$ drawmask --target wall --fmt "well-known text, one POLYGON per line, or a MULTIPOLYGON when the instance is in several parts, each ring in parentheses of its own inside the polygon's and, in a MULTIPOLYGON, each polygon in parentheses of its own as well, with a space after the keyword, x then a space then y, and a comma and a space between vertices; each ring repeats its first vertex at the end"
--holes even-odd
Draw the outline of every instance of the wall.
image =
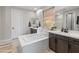
POLYGON ((0 41, 2 38, 2 27, 1 24, 2 26, 1 15, 1 6, 0 8, 0 41))
POLYGON ((1 28, 0 26, 1 30, 1 40, 3 40, 5 36, 5 7, 0 7, 1 9, 1 16, 0 14, 1 20, 1 28))
POLYGON ((9 39, 11 36, 11 8, 7 7, 5 7, 5 21, 4 19, 5 23, 4 34, 5 35, 4 39, 9 39))

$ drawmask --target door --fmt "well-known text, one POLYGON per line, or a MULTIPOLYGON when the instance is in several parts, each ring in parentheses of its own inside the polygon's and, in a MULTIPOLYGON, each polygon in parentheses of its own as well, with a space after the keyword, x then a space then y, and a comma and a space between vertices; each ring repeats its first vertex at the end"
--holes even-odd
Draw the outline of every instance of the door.
POLYGON ((17 9, 11 9, 11 38, 16 38, 18 36, 22 34, 22 32, 21 34, 23 27, 22 29, 23 25, 22 27, 23 21, 22 11, 17 9))
POLYGON ((68 51, 68 39, 65 37, 61 36, 57 36, 56 41, 57 41, 56 48, 56 52, 61 53, 67 53, 68 51))
POLYGON ((78 39, 70 38, 69 43, 69 52, 72 53, 79 53, 79 40, 78 39))
POLYGON ((53 50, 54 51, 56 51, 56 48, 55 45, 56 47, 55 43, 56 45, 55 40, 55 35, 50 33, 49 36, 49 48, 53 50))
POLYGON ((79 53, 79 45, 72 43, 71 42, 69 49, 69 53, 79 53))

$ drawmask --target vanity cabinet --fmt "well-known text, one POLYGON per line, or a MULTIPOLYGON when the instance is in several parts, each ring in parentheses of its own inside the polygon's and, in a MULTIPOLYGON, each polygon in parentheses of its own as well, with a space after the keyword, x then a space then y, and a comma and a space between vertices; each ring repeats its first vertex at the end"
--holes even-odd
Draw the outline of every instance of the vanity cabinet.
POLYGON ((53 50, 54 51, 56 51, 56 44, 55 35, 51 33, 49 35, 49 48, 53 50))
POLYGON ((67 53, 68 51, 68 38, 66 37, 55 34, 49 33, 49 48, 54 51, 58 53, 67 53))
POLYGON ((31 34, 36 33, 37 33, 37 29, 31 28, 31 34))
POLYGON ((79 53, 79 40, 77 39, 72 38, 72 40, 70 37, 69 42, 69 53, 79 53))
POLYGON ((61 53, 67 53, 68 51, 68 38, 64 36, 57 35, 56 38, 57 43, 56 46, 56 52, 61 53))
POLYGON ((79 53, 79 39, 68 37, 66 36, 53 33, 49 33, 49 48, 58 53, 79 53))

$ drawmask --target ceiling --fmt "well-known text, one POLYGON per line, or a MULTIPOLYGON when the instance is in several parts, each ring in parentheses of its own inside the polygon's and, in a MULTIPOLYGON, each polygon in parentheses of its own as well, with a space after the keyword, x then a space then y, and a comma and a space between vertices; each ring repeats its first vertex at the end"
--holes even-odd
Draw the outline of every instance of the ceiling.
POLYGON ((29 10, 32 11, 37 11, 35 10, 46 8, 48 6, 16 6, 16 7, 29 10))

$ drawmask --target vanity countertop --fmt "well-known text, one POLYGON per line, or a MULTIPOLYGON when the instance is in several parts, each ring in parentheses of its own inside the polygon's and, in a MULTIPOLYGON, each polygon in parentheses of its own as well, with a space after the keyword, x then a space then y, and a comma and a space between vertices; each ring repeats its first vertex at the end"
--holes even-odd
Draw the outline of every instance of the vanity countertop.
POLYGON ((52 33, 61 35, 73 38, 79 39, 79 31, 70 31, 67 33, 59 31, 49 31, 47 32, 52 33))

